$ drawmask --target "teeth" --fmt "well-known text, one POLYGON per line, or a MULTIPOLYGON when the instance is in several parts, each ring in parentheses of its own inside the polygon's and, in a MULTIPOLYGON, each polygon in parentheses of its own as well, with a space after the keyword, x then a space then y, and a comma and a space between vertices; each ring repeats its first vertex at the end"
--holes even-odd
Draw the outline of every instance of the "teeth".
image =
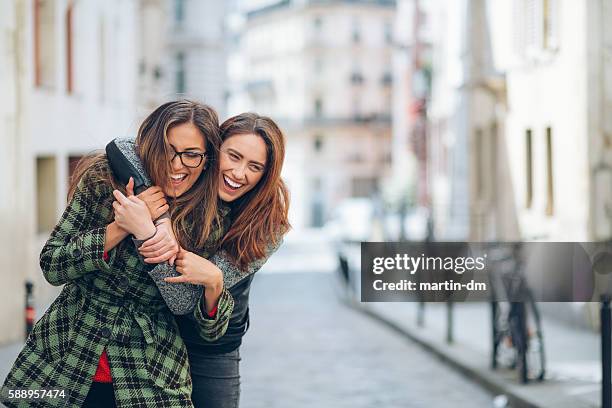
POLYGON ((242 186, 244 184, 236 183, 231 180, 226 176, 224 176, 224 179, 229 186, 233 188, 238 188, 242 186))
POLYGON ((178 175, 173 175, 169 176, 174 180, 177 180, 178 181, 183 179, 187 176, 184 174, 180 174, 178 175))

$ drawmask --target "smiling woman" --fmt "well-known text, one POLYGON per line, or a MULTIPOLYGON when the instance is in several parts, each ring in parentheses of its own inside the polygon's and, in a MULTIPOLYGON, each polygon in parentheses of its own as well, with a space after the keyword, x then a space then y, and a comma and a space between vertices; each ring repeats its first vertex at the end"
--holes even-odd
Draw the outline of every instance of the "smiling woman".
POLYGON ((192 123, 184 123, 171 128, 168 132, 168 143, 171 149, 167 154, 171 168, 169 180, 163 186, 163 190, 166 195, 172 197, 179 197, 193 186, 200 176, 204 168, 201 164, 206 154, 204 140, 199 129, 195 127, 192 123))
POLYGON ((266 144, 260 136, 250 133, 246 134, 239 134, 229 137, 223 144, 221 149, 220 164, 220 171, 221 179, 219 183, 219 195, 222 200, 228 202, 233 201, 246 193, 255 187, 263 175, 267 160, 266 144))

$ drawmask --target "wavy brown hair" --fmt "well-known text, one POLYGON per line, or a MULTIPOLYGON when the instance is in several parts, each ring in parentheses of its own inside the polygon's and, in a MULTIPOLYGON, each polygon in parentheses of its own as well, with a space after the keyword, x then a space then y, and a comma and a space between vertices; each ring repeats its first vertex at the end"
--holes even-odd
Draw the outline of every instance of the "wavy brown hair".
POLYGON ((243 134, 253 134, 261 137, 265 144, 267 157, 264 174, 255 187, 232 203, 232 213, 236 215, 228 231, 221 241, 221 248, 236 260, 239 266, 243 268, 253 261, 265 256, 269 246, 277 245, 284 235, 291 228, 288 220, 289 194, 285 184, 281 178, 281 174, 285 153, 285 139, 283 133, 272 119, 252 113, 244 113, 228 119, 221 125, 221 139, 225 141, 233 136, 243 134))
MULTIPOLYGON (((167 158, 170 147, 168 141, 168 131, 178 125, 190 123, 198 128, 205 140, 206 154, 205 168, 198 179, 190 189, 180 196, 169 200, 170 212, 173 227, 179 244, 184 248, 191 250, 204 247, 214 225, 219 222, 217 215, 217 200, 219 175, 218 158, 221 141, 217 114, 210 106, 188 100, 178 100, 162 104, 147 116, 139 128, 136 140, 137 152, 147 173, 154 184, 162 187, 168 183, 171 165, 167 158)), ((84 173, 88 172, 88 181, 102 181, 110 183, 113 187, 125 191, 124 186, 119 186, 110 173, 107 165, 100 165, 107 160, 105 153, 95 153, 81 160, 72 179, 69 194, 69 200, 84 173)))

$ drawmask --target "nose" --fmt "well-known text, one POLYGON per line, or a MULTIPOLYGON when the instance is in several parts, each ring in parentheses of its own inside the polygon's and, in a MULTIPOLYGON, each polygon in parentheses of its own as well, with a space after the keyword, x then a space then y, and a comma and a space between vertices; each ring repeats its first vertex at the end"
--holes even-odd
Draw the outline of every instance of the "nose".
POLYGON ((241 181, 244 179, 246 170, 246 166, 241 164, 237 166, 232 169, 232 174, 236 180, 241 181))
POLYGON ((175 170, 179 170, 183 168, 183 164, 179 156, 175 154, 175 155, 171 161, 170 161, 172 169, 175 170))

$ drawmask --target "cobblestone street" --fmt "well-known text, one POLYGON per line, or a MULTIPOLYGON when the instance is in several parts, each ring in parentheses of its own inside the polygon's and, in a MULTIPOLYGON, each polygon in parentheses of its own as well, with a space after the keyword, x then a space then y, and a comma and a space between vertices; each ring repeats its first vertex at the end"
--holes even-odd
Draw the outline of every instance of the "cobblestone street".
POLYGON ((378 323, 342 304, 334 292, 334 276, 326 273, 295 273, 287 274, 273 273, 256 276, 251 295, 251 328, 241 348, 242 363, 241 367, 242 385, 241 408, 299 407, 416 407, 492 407, 492 396, 421 349, 378 323))

